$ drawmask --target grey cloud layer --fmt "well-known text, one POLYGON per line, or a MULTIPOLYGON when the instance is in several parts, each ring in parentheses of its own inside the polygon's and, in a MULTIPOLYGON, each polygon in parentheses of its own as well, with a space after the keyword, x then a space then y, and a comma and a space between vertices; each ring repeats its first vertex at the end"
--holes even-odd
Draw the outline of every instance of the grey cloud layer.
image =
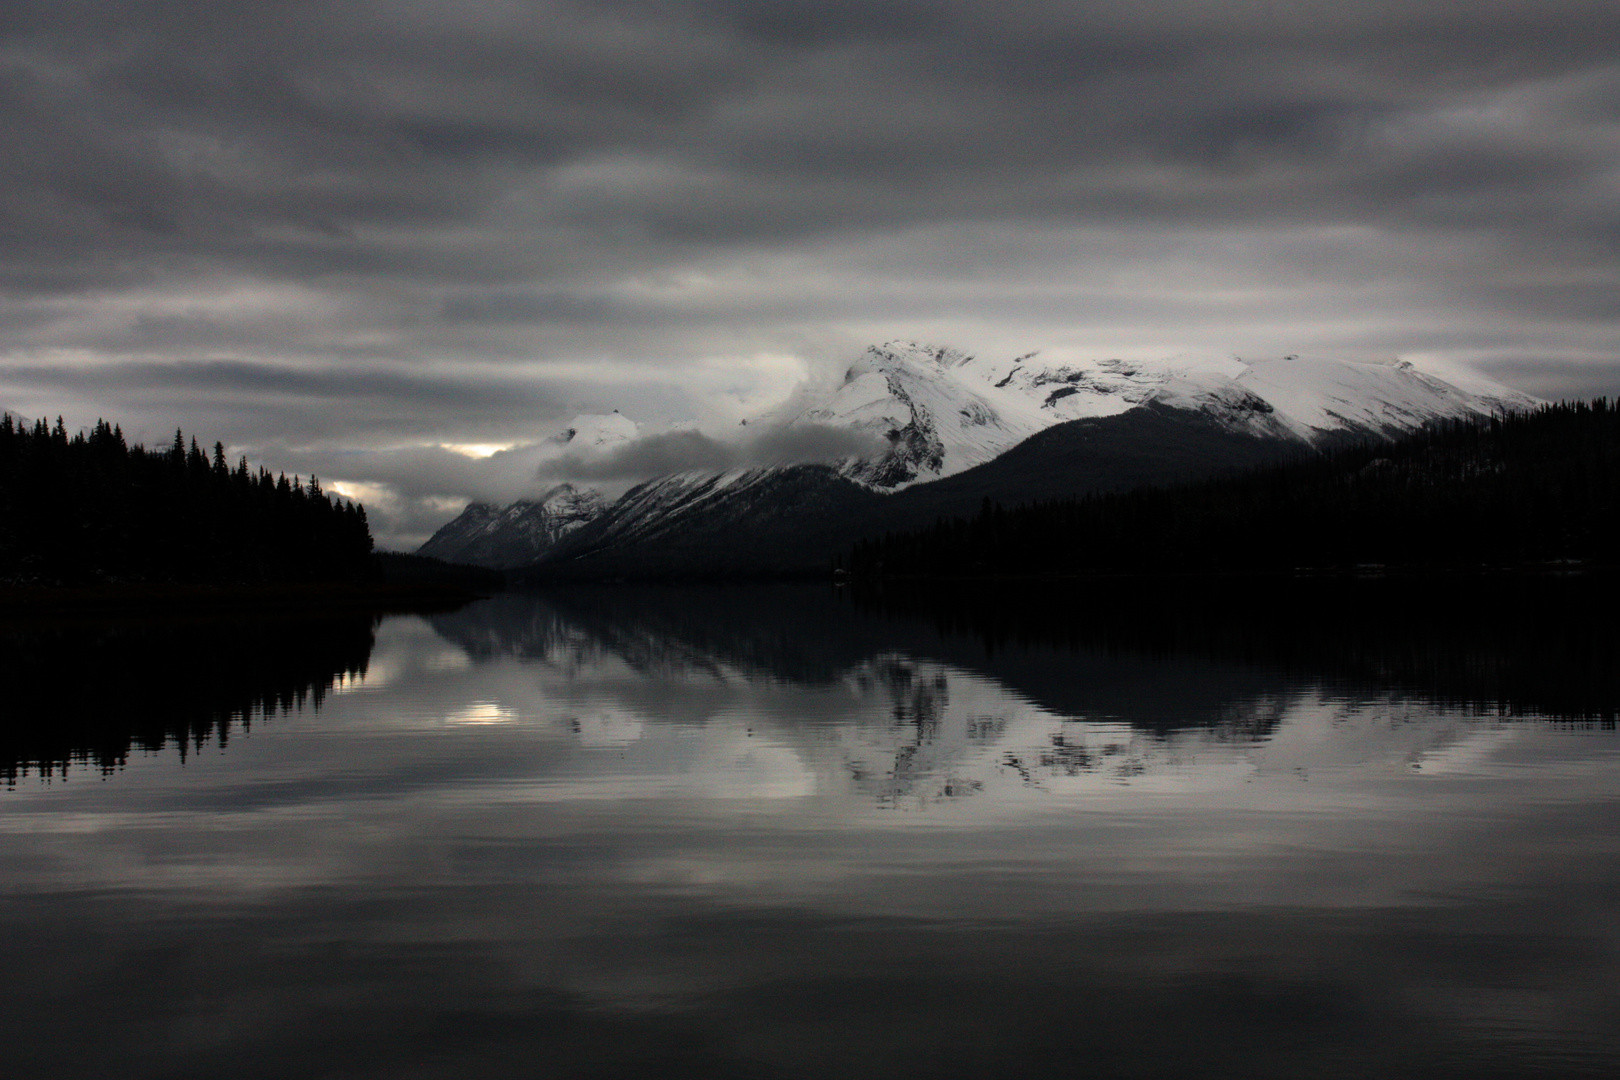
POLYGON ((752 467, 804 463, 827 463, 874 454, 886 445, 879 437, 821 425, 803 425, 788 429, 767 431, 758 437, 720 440, 695 430, 683 430, 647 436, 601 455, 568 454, 541 463, 536 474, 543 478, 594 481, 638 480, 685 471, 721 471, 752 467))
POLYGON ((323 276, 418 288, 556 279, 580 286, 682 249, 947 220, 1107 214, 1110 221, 1398 222, 1438 228, 1471 225, 1541 244, 1614 232, 1620 216, 1598 205, 1615 163, 1620 9, 1598 2, 1367 5, 1167 3, 1154 6, 765 3, 463 4, 11 4, 0 87, 7 143, 7 280, 16 290, 50 294, 215 266, 269 278, 323 276))
POLYGON ((135 409, 157 429, 231 424, 226 440, 370 449, 402 441, 524 441, 579 410, 737 417, 783 394, 807 366, 842 361, 875 338, 933 336, 978 349, 1161 353, 1190 348, 1367 355, 1428 351, 1482 366, 1535 393, 1620 390, 1620 202, 1620 7, 1608 0, 1214 3, 659 0, 655 2, 0 3, 0 406, 75 420, 135 409))

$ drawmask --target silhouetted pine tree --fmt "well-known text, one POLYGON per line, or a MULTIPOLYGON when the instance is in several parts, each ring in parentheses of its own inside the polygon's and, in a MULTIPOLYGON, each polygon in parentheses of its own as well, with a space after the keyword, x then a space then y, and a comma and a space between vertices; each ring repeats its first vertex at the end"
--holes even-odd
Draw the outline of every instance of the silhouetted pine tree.
POLYGON ((70 438, 60 417, 52 428, 42 419, 31 424, 0 416, 0 580, 22 583, 87 584, 104 581, 261 582, 354 580, 368 574, 372 542, 363 508, 329 498, 314 480, 275 481, 261 468, 256 479, 244 458, 233 471, 226 463, 223 445, 216 442, 212 459, 180 430, 166 451, 127 446, 121 429, 103 422, 70 438))

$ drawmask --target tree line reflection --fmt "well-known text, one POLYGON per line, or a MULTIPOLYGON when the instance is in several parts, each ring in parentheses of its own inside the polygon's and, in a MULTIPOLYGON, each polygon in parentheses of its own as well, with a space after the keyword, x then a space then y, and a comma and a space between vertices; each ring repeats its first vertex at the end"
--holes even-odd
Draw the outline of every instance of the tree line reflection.
POLYGON ((859 610, 931 626, 941 640, 970 638, 990 658, 1033 648, 1101 652, 1121 658, 1200 658, 1225 666, 1267 670, 1287 679, 1308 681, 1351 694, 1397 694, 1446 708, 1614 727, 1620 712, 1620 580, 1608 574, 1546 574, 1329 577, 1118 578, 1079 583, 957 583, 949 588, 891 583, 850 591, 850 603, 859 610))
MULTIPOLYGON (((917 657, 979 673, 1056 716, 1109 718, 1149 735, 1196 729, 1222 737, 1264 739, 1277 722, 1277 703, 1302 686, 1352 698, 1404 697, 1476 713, 1539 718, 1613 728, 1620 713, 1620 640, 1612 579, 1548 575, 1540 578, 1167 580, 1008 587, 999 583, 862 590, 826 587, 591 587, 504 594, 431 619, 434 630, 478 663, 504 658, 586 667, 608 654, 649 676, 738 674, 806 685, 873 679, 893 701, 895 719, 926 734, 940 692, 912 671, 917 657)), ((380 617, 351 614, 39 621, 0 626, 0 780, 118 770, 135 754, 172 750, 183 757, 273 716, 320 706, 332 688, 366 673, 380 617)), ((1078 743, 1055 750, 1051 768, 1079 769, 1097 750, 1078 743)))
POLYGON ((0 684, 7 688, 0 733, 0 775, 9 785, 32 772, 44 777, 66 776, 75 766, 105 773, 121 769, 133 754, 175 750, 182 758, 208 744, 227 745, 234 730, 247 730, 256 721, 320 705, 335 684, 364 675, 375 640, 376 617, 367 612, 318 617, 278 614, 224 618, 70 619, 0 627, 0 684))
POLYGON ((930 657, 983 673, 1061 715, 1107 715, 1152 730, 1223 727, 1264 713, 1245 704, 1270 701, 1283 687, 1309 685, 1353 697, 1400 696, 1474 713, 1533 717, 1613 727, 1620 712, 1620 587, 1610 576, 1498 576, 1175 579, 1123 578, 1078 582, 886 583, 872 587, 579 587, 510 594, 434 619, 435 630, 480 660, 501 656, 581 663, 608 652, 642 672, 733 670, 796 683, 831 683, 888 656, 930 657))

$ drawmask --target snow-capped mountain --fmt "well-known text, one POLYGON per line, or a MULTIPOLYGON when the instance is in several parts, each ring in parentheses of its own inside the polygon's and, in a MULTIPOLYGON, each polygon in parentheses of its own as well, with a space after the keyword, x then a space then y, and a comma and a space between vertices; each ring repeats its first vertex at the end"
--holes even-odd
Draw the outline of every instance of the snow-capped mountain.
POLYGON ((537 500, 520 500, 502 508, 479 502, 469 504, 459 516, 439 529, 419 550, 419 554, 448 561, 502 569, 530 564, 552 550, 563 537, 599 516, 609 504, 598 491, 579 489, 567 483, 554 487, 537 500))
POLYGON ((804 396, 754 424, 825 425, 881 436, 891 448, 880 456, 843 462, 842 473, 868 486, 890 490, 959 473, 994 458, 1035 433, 1066 421, 1115 415, 1149 403, 1203 412, 1231 430, 1307 443, 1342 434, 1395 435, 1447 417, 1466 417, 1529 407, 1531 398, 1478 377, 1459 375, 1449 382, 1402 361, 1380 364, 1286 358, 1255 363, 1236 359, 1171 359, 1153 363, 1102 359, 1080 364, 1049 363, 1032 353, 1001 361, 976 357, 948 348, 891 341, 871 348, 848 369, 840 386, 812 399, 804 396))
MULTIPOLYGON (((550 552, 563 537, 600 516, 610 503, 598 490, 562 482, 546 491, 540 498, 519 500, 503 507, 481 502, 470 502, 457 517, 437 530, 416 553, 442 560, 502 569, 530 564, 550 552)), ((641 433, 637 423, 616 411, 609 414, 581 414, 548 440, 548 457, 567 452, 588 457, 604 454, 635 440, 641 433)))
MULTIPOLYGON (((980 498, 1049 498, 1181 479, 1255 464, 1347 436, 1391 437, 1439 420, 1530 408, 1534 400, 1483 378, 1460 373, 1442 378, 1406 362, 1358 363, 1290 357, 1267 361, 1181 357, 1153 362, 1109 360, 1057 364, 1031 353, 1006 359, 980 358, 946 347, 891 342, 871 347, 829 389, 801 391, 778 409, 746 422, 749 434, 813 426, 845 430, 887 449, 830 463, 768 465, 723 472, 688 472, 650 479, 610 505, 596 493, 569 487, 567 509, 520 502, 502 511, 475 504, 426 544, 422 554, 497 567, 624 556, 646 566, 705 558, 755 545, 759 572, 787 557, 820 564, 822 550, 850 542, 850 530, 907 527, 976 506, 980 498)), ((588 453, 609 452, 640 437, 638 425, 618 413, 578 418, 556 441, 588 453)))

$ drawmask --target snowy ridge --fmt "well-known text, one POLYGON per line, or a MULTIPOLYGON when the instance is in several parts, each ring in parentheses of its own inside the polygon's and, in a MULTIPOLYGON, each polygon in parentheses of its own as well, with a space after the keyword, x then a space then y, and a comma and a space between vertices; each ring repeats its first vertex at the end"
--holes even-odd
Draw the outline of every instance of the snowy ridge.
POLYGON ((752 497, 765 497, 782 471, 778 468, 762 467, 717 473, 687 472, 654 479, 632 489, 599 516, 590 532, 590 541, 594 545, 646 542, 704 515, 724 502, 732 513, 740 506, 746 507, 752 497))
POLYGON ((1150 402, 1203 412, 1233 430, 1312 443, 1334 432, 1391 436, 1442 418, 1475 416, 1532 406, 1534 400, 1476 376, 1446 381, 1402 361, 1380 364, 1284 359, 1252 364, 1235 358, 1203 359, 1174 358, 1155 362, 1100 360, 1077 364, 1051 364, 1032 353, 1001 361, 980 359, 950 348, 906 342, 890 342, 872 347, 847 370, 842 384, 818 400, 799 400, 755 423, 831 425, 883 437, 892 448, 880 457, 842 462, 843 474, 872 487, 890 490, 951 475, 991 460, 1038 431, 1071 420, 1114 415, 1150 402))
POLYGON ((608 504, 599 492, 565 483, 552 488, 538 500, 520 500, 502 508, 476 502, 468 505, 460 515, 439 529, 418 551, 420 555, 500 569, 528 564, 545 555, 570 533, 600 516, 608 504))
MULTIPOLYGON (((1470 373, 1434 374, 1405 361, 1358 363, 1293 357, 1253 363, 1233 357, 1178 357, 1150 362, 1109 359, 1057 364, 1030 353, 1000 360, 981 358, 947 347, 892 341, 869 348, 846 370, 840 384, 820 392, 805 388, 773 412, 746 422, 749 434, 813 426, 846 430, 887 450, 808 468, 802 464, 756 465, 723 472, 681 472, 647 480, 611 504, 599 492, 566 484, 504 509, 474 503, 419 549, 425 555, 501 568, 527 565, 552 555, 564 560, 607 549, 705 535, 726 546, 742 542, 772 516, 840 476, 878 495, 958 474, 997 458, 1036 433, 1070 421, 1114 417, 1148 405, 1192 414, 1234 434, 1305 448, 1345 436, 1392 437, 1441 419, 1483 416, 1533 407, 1534 399, 1470 373)), ((639 424, 617 413, 582 415, 551 440, 569 454, 608 455, 644 436, 639 424)))
POLYGON ((1233 381, 1270 404, 1284 422, 1307 439, 1338 431, 1394 436, 1437 420, 1485 415, 1533 407, 1534 399, 1484 379, 1454 374, 1451 382, 1422 371, 1406 360, 1383 364, 1361 364, 1290 358, 1247 364, 1233 381))

